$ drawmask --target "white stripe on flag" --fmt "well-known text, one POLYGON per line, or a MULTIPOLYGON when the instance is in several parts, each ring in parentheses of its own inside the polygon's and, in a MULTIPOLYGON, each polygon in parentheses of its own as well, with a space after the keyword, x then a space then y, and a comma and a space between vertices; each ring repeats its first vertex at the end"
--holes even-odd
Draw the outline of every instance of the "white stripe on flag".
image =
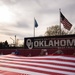
POLYGON ((53 75, 51 74, 56 75, 66 74, 69 75, 74 75, 75 73, 75 57, 67 56, 45 56, 31 57, 24 57, 20 56, 8 55, 3 55, 5 56, 1 56, 0 59, 0 70, 12 72, 20 73, 24 74, 23 73, 26 75, 26 74, 33 75, 51 75, 49 74, 53 75))
POLYGON ((21 69, 10 68, 4 67, 0 67, 0 70, 8 71, 13 72, 25 74, 32 75, 46 75, 48 74, 34 72, 30 71, 21 70, 21 69))

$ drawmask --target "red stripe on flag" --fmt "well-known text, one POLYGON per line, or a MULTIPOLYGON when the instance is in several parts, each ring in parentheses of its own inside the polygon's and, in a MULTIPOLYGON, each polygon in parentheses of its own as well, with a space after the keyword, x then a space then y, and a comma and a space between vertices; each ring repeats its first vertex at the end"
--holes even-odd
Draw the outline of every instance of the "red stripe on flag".
POLYGON ((60 12, 61 23, 63 24, 64 28, 67 28, 65 29, 70 30, 72 26, 72 24, 66 19, 64 15, 60 12))
POLYGON ((20 74, 23 75, 21 74, 25 75, 23 74, 27 75, 25 74, 32 75, 38 75, 39 72, 39 75, 46 75, 44 74, 48 75, 46 74, 51 75, 63 75, 67 74, 68 75, 68 74, 73 75, 75 74, 75 57, 69 56, 46 56, 32 57, 25 57, 19 56, 5 55, 6 56, 1 56, 0 59, 0 68, 1 72, 0 72, 2 75, 6 75, 2 73, 7 72, 7 75, 10 75, 10 73, 14 75, 20 74), (19 71, 24 71, 22 72, 19 71), (15 70, 17 71, 14 71, 15 70))

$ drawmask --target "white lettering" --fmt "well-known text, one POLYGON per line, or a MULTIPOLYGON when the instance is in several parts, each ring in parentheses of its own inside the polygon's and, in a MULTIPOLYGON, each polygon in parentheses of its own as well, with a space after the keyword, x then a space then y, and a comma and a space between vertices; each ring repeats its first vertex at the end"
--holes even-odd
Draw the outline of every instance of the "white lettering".
POLYGON ((44 44, 47 48, 49 45, 49 41, 47 45, 47 41, 44 41, 44 44))
POLYGON ((53 46, 53 41, 51 39, 49 42, 49 46, 53 46))
POLYGON ((60 42, 60 46, 66 46, 66 40, 61 40, 60 42))
POLYGON ((38 47, 38 41, 34 41, 34 47, 38 47))
POLYGON ((54 46, 59 46, 59 40, 54 40, 54 46))
POLYGON ((39 46, 45 46, 43 45, 44 41, 39 41, 39 46))
POLYGON ((45 47, 43 48, 48 47, 48 48, 51 47, 58 47, 56 46, 60 47, 58 46, 63 47, 70 47, 75 46, 75 39, 54 39, 50 40, 52 39, 48 40, 43 40, 39 39, 41 40, 37 40, 33 42, 32 43, 31 39, 28 39, 26 43, 28 47, 28 48, 32 49, 34 47, 36 48, 41 47, 39 48, 45 47), (34 42, 34 46, 33 45, 34 42))
POLYGON ((75 46, 75 39, 71 40, 67 40, 67 46, 75 46))

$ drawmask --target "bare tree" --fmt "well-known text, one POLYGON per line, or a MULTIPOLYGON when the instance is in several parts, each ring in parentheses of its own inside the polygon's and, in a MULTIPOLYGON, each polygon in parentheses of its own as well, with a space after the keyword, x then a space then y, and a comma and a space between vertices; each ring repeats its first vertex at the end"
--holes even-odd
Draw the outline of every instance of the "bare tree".
MULTIPOLYGON (((58 25, 54 25, 56 26, 48 27, 46 33, 45 31, 45 36, 51 36, 60 35, 60 26, 58 25)), ((61 29, 61 35, 67 35, 68 33, 61 29)))

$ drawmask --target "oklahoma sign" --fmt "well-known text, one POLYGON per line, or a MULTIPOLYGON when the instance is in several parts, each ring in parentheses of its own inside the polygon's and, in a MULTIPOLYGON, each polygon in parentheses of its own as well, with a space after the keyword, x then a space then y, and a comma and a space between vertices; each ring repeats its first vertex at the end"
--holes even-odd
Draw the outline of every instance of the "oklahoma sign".
POLYGON ((33 49, 44 48, 42 49, 47 48, 55 48, 60 47, 65 48, 63 47, 68 48, 74 48, 75 46, 75 35, 66 35, 62 36, 57 36, 43 37, 35 37, 25 38, 24 41, 24 47, 27 49, 32 49, 35 48, 33 49))

